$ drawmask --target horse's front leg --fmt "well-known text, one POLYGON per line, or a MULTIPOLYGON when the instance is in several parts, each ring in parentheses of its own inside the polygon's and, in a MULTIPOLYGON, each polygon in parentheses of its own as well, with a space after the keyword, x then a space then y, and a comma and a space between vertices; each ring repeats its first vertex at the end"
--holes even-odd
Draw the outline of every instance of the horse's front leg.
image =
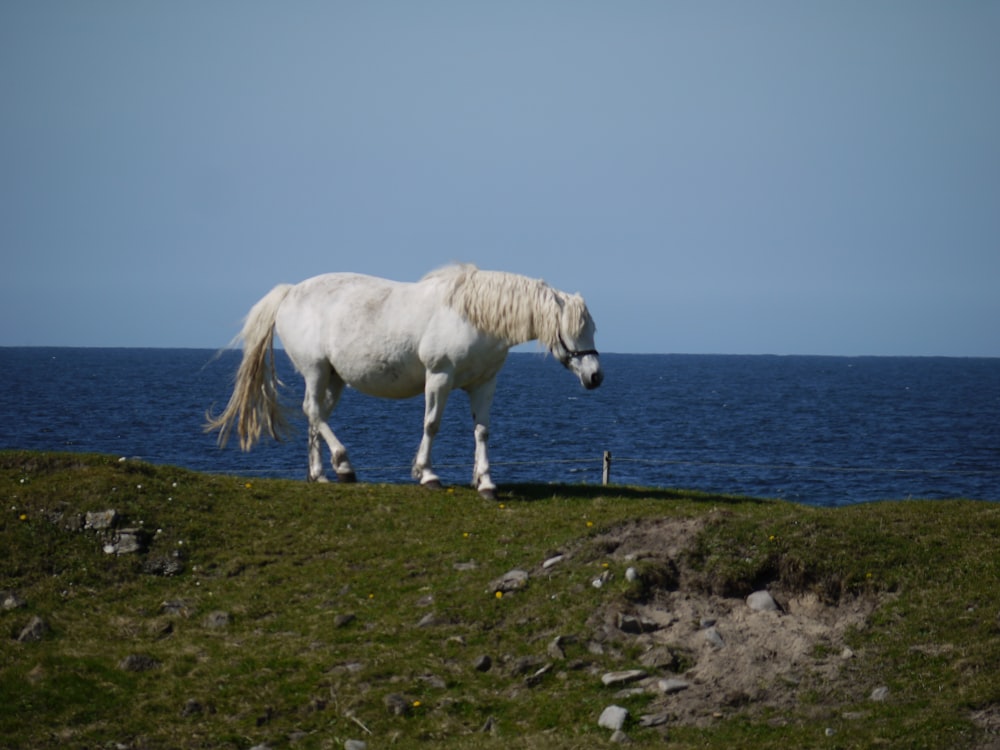
POLYGON ((412 467, 413 476, 425 487, 437 488, 441 486, 439 477, 432 471, 431 456, 433 441, 439 429, 444 409, 452 384, 452 375, 447 372, 428 372, 425 384, 425 412, 422 439, 412 467))
POLYGON ((490 476, 490 468, 488 454, 488 446, 490 422, 490 411, 496 387, 496 377, 487 382, 469 390, 470 403, 474 425, 475 449, 475 457, 472 482, 473 486, 483 498, 490 500, 496 500, 496 487, 490 476))

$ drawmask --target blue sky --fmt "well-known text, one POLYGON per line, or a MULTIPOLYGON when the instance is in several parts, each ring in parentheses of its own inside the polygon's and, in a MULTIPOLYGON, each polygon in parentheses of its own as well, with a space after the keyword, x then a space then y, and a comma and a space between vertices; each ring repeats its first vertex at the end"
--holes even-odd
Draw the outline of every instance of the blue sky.
POLYGON ((249 307, 274 284, 345 269, 411 281, 455 259, 544 278, 558 288, 583 293, 598 324, 598 346, 605 351, 647 352, 1000 356, 1000 3, 987 1, 689 2, 439 2, 9 1, 0 5, 0 345, 223 347, 249 307))

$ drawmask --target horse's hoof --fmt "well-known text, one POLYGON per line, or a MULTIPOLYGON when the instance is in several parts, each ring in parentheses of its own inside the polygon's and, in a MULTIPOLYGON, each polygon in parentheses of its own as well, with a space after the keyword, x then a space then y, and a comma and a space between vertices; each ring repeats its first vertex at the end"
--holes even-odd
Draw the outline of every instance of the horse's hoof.
POLYGON ((443 486, 440 480, 434 479, 421 484, 421 486, 428 489, 436 490, 440 490, 443 486))
POLYGON ((357 478, 356 474, 353 470, 351 471, 341 472, 337 472, 337 478, 340 483, 357 483, 357 478))
POLYGON ((314 483, 328 483, 328 479, 326 476, 321 474, 315 478, 311 476, 307 475, 307 482, 314 483))
POLYGON ((482 499, 489 501, 496 501, 497 497, 496 490, 495 488, 485 488, 479 490, 479 494, 482 499))

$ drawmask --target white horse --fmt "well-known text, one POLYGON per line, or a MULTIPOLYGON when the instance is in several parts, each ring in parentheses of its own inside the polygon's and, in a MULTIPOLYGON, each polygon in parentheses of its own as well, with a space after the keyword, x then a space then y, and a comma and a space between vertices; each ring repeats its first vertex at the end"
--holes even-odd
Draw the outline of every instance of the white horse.
POLYGON ((251 448, 264 430, 279 440, 287 428, 278 400, 273 355, 273 336, 275 328, 295 368, 305 378, 304 412, 308 420, 309 481, 326 481, 320 451, 321 437, 331 451, 331 463, 340 481, 356 481, 346 450, 327 423, 346 385, 373 396, 395 398, 425 395, 423 435, 413 465, 413 476, 424 486, 438 488, 441 484, 431 465, 431 449, 450 390, 458 388, 468 392, 474 424, 475 454, 472 485, 486 498, 495 498, 487 451, 491 407, 498 374, 512 345, 537 339, 590 390, 600 385, 603 375, 594 342, 595 325, 581 296, 558 291, 542 281, 502 272, 480 270, 470 265, 454 265, 432 272, 416 283, 404 283, 350 273, 320 275, 295 285, 278 285, 250 309, 241 334, 244 350, 232 396, 221 416, 208 415, 207 431, 219 430, 219 445, 225 445, 235 422, 243 451, 251 448))

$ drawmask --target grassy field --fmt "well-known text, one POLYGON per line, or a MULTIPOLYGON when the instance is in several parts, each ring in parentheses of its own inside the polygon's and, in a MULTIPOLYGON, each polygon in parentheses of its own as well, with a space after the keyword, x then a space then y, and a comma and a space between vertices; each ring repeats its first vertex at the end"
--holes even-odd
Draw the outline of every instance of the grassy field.
MULTIPOLYGON (((501 748, 580 748, 609 744, 611 732, 597 725, 603 708, 617 703, 631 712, 624 730, 634 747, 717 748, 1000 748, 1000 504, 953 501, 882 502, 832 510, 754 499, 628 487, 522 485, 503 489, 497 502, 487 502, 463 487, 434 492, 398 485, 325 485, 202 474, 107 456, 0 452, 0 592, 0 747, 243 748, 342 748, 352 738, 370 747, 501 748), (851 650, 832 679, 802 681, 779 708, 747 699, 706 703, 697 722, 670 715, 670 701, 652 689, 622 694, 601 682, 604 673, 638 667, 651 637, 608 638, 599 627, 607 614, 685 597, 724 603, 766 586, 785 596, 810 595, 831 614, 866 601, 871 614, 837 643, 815 643, 816 670, 839 659, 841 644, 851 650), (624 556, 630 536, 666 522, 691 534, 653 561, 624 556), (531 574, 526 587, 498 595, 494 580, 516 567, 531 574), (111 510, 118 515, 111 530, 86 528, 86 513, 111 510), (145 551, 119 554, 112 550, 132 528, 145 551), (642 727, 637 719, 654 708, 667 714, 662 726, 642 727), (41 619, 37 640, 21 636, 34 617, 41 619), (881 702, 869 697, 876 685, 889 689, 881 702)), ((651 677, 699 678, 688 667, 697 654, 681 650, 673 667, 647 670, 651 677)))

